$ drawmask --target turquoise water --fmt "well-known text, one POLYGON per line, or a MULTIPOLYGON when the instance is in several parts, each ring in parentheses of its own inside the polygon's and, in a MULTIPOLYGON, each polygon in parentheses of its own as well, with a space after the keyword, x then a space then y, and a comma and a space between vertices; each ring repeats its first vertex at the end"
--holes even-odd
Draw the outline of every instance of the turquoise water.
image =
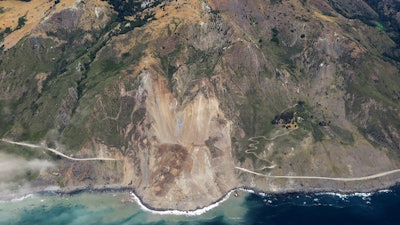
POLYGON ((136 202, 126 201, 133 199, 128 192, 110 193, 84 193, 71 196, 36 196, 18 201, 0 203, 0 224, 48 224, 77 225, 86 224, 106 225, 156 224, 164 225, 175 224, 294 224, 298 225, 307 224, 338 224, 342 225, 351 224, 360 224, 367 225, 371 224, 394 225, 400 224, 400 187, 395 187, 388 191, 377 192, 373 194, 339 195, 331 193, 317 194, 308 194, 300 193, 269 195, 261 196, 244 192, 239 192, 239 197, 232 196, 217 207, 201 215, 195 216, 158 215, 142 210, 136 202))
POLYGON ((142 210, 136 202, 126 200, 132 200, 132 196, 127 192, 123 193, 85 193, 69 196, 36 196, 18 201, 0 203, 0 224, 52 224, 79 225, 83 224, 92 225, 136 224, 212 224, 215 222, 225 224, 234 224, 242 221, 247 211, 243 204, 248 194, 243 191, 239 197, 232 197, 215 208, 199 216, 158 215, 148 212, 142 210))

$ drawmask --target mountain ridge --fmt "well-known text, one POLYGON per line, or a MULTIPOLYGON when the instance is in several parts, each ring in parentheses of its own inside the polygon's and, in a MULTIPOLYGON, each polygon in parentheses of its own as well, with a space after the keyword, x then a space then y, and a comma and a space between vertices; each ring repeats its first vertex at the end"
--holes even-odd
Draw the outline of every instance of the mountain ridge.
MULTIPOLYGON (((296 0, 278 1, 148 1, 117 1, 63 2, 55 4, 56 10, 31 30, 19 29, 5 36, 5 40, 16 32, 24 31, 26 35, 14 46, 8 44, 0 55, 0 78, 1 136, 18 141, 40 142, 76 158, 93 158, 100 155, 118 159, 120 162, 73 162, 53 156, 40 155, 55 161, 57 165, 51 172, 42 171, 33 178, 38 185, 54 184, 65 188, 86 185, 107 185, 118 184, 132 187, 144 202, 155 208, 194 209, 210 204, 235 187, 244 186, 267 192, 336 190, 347 191, 360 191, 386 187, 399 181, 399 174, 363 182, 345 182, 310 180, 276 179, 259 176, 234 168, 239 167, 257 173, 275 176, 292 176, 360 177, 396 169, 399 165, 399 85, 398 32, 394 24, 398 15, 382 6, 391 5, 396 9, 395 1, 382 1, 378 4, 360 0, 357 4, 351 1, 296 0), (256 145, 247 139, 258 136, 263 136, 256 145)), ((3 151, 11 147, 4 144, 3 151)))

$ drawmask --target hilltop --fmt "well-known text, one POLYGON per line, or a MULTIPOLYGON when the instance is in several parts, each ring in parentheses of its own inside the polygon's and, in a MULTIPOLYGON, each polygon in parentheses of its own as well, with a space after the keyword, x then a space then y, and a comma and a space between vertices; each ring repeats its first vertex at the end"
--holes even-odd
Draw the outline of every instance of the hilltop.
POLYGON ((399 1, 273 0, 231 1, 216 0, 138 1, 133 0, 47 1, 0 1, 0 26, 2 49, 0 56, 0 135, 4 139, 44 146, 48 149, 56 149, 71 158, 112 158, 116 161, 75 161, 54 154, 1 143, 0 152, 28 160, 39 159, 53 162, 54 166, 29 171, 19 179, 39 188, 52 185, 67 189, 82 186, 118 185, 131 187, 150 206, 156 208, 192 209, 209 205, 234 188, 243 186, 266 192, 337 190, 342 191, 368 191, 390 186, 399 181, 400 174, 390 173, 383 177, 357 181, 283 178, 287 176, 344 178, 365 177, 400 168, 400 90, 399 1))

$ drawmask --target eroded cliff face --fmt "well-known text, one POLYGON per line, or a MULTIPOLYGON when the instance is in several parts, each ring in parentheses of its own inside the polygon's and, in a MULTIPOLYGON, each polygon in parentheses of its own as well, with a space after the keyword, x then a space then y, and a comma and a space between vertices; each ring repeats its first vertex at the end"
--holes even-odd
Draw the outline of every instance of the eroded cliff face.
POLYGON ((241 186, 272 192, 329 190, 363 191, 390 186, 399 180, 399 174, 364 181, 336 181, 320 179, 275 178, 267 176, 361 177, 398 168, 399 142, 399 69, 397 32, 389 26, 397 17, 381 3, 315 0, 305 1, 290 0, 286 1, 151 1, 147 2, 110 0, 57 4, 44 18, 28 29, 18 29, 5 38, 5 51, 1 53, 0 82, 1 134, 3 138, 46 144, 76 158, 95 157, 110 157, 118 160, 110 162, 74 162, 54 156, 45 156, 55 161, 59 167, 40 173, 35 179, 37 185, 53 184, 68 188, 91 185, 119 185, 131 187, 149 206, 157 208, 192 209, 203 207, 217 200, 229 190, 241 186), (14 46, 7 41, 16 31, 28 34, 14 46), (381 24, 388 27, 386 33, 381 24))
POLYGON ((219 109, 219 101, 210 88, 210 83, 206 80, 198 81, 195 88, 197 92, 189 102, 181 103, 174 97, 168 87, 166 79, 151 71, 144 71, 139 75, 140 83, 136 98, 145 99, 144 106, 146 113, 144 118, 134 136, 131 137, 132 145, 131 149, 135 151, 137 161, 131 164, 133 171, 139 171, 136 176, 130 177, 131 182, 145 202, 155 207, 168 208, 179 208, 186 207, 195 208, 213 201, 237 185, 234 170, 234 164, 231 152, 231 122, 225 118, 223 111, 219 109))

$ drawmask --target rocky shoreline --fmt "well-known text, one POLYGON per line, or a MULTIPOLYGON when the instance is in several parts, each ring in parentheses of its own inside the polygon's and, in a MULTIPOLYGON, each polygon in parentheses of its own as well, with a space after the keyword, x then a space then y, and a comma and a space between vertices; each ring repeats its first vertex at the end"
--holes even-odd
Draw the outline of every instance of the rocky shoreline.
POLYGON ((152 207, 144 202, 132 190, 131 194, 136 203, 140 206, 142 210, 152 213, 162 215, 180 215, 193 216, 200 215, 218 206, 225 201, 230 198, 233 193, 236 198, 238 191, 241 191, 265 197, 269 195, 286 194, 298 194, 302 193, 321 194, 334 194, 342 197, 353 196, 361 196, 370 195, 379 192, 389 190, 394 188, 400 184, 400 182, 396 182, 395 184, 389 187, 376 188, 366 191, 361 191, 337 190, 331 189, 311 191, 295 191, 269 192, 261 191, 261 190, 249 187, 238 187, 230 190, 224 195, 216 201, 205 207, 193 209, 194 210, 187 210, 165 209, 161 209, 152 207))
POLYGON ((276 192, 268 192, 255 188, 243 186, 235 188, 230 190, 220 198, 207 206, 194 209, 183 210, 163 208, 155 208, 144 202, 141 197, 137 196, 133 188, 126 186, 113 185, 107 186, 104 185, 100 186, 91 186, 63 189, 54 187, 50 187, 37 191, 17 196, 13 196, 13 198, 3 199, 4 195, 0 196, 1 202, 14 201, 20 201, 33 196, 37 194, 41 196, 56 195, 60 196, 71 195, 78 195, 84 193, 109 193, 118 192, 116 193, 129 192, 132 198, 125 201, 134 202, 139 205, 141 210, 160 215, 174 215, 197 216, 209 211, 213 209, 230 198, 232 194, 236 197, 240 194, 237 192, 244 192, 254 194, 265 197, 266 196, 284 194, 294 194, 292 195, 301 194, 334 194, 342 197, 353 196, 364 196, 383 191, 387 191, 400 185, 400 182, 396 182, 392 185, 387 187, 373 188, 364 191, 356 190, 321 189, 315 190, 284 190, 276 192))

